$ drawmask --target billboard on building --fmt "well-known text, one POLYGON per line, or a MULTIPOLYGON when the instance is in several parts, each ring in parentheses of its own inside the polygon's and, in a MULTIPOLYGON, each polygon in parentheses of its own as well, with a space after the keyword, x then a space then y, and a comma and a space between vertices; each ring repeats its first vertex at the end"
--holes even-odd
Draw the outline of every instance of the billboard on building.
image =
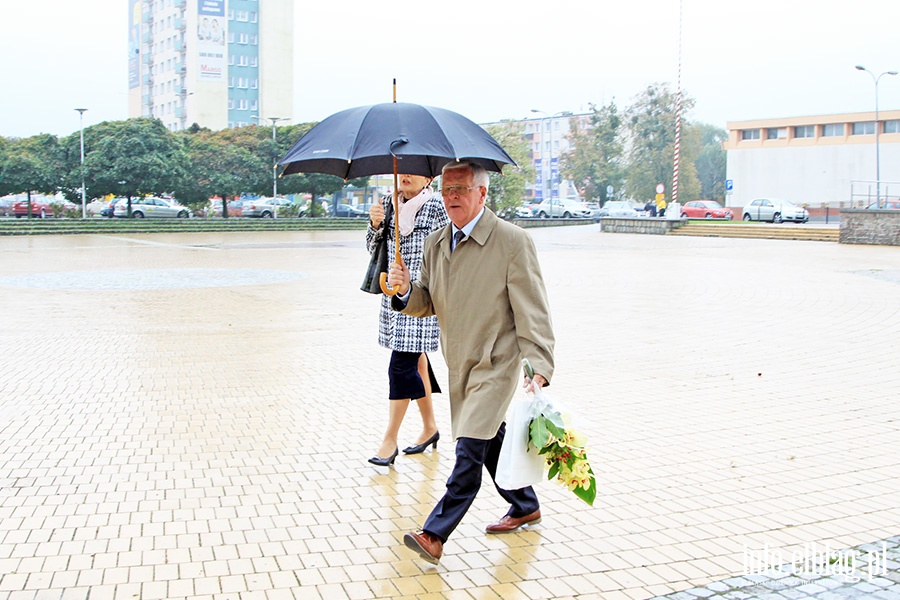
POLYGON ((226 49, 227 21, 225 17, 225 0, 198 0, 198 31, 197 29, 199 68, 199 79, 207 81, 223 81, 226 74, 226 49))
POLYGON ((535 159, 534 162, 535 174, 534 197, 540 203, 543 199, 543 170, 542 159, 535 159))
POLYGON ((128 60, 128 81, 129 89, 137 88, 140 84, 140 41, 142 9, 140 0, 128 0, 129 4, 129 8, 128 17, 129 21, 128 60))

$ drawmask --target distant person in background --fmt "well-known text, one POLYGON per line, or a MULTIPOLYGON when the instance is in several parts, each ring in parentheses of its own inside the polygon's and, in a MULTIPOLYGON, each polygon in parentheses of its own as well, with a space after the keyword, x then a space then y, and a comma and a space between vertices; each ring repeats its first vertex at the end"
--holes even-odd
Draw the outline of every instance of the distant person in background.
POLYGON ((666 207, 667 209, 667 203, 664 196, 661 196, 656 205, 659 218, 660 217, 665 217, 666 207))
POLYGON ((651 217, 657 217, 657 212, 656 206, 652 200, 648 200, 644 207, 645 212, 651 217))

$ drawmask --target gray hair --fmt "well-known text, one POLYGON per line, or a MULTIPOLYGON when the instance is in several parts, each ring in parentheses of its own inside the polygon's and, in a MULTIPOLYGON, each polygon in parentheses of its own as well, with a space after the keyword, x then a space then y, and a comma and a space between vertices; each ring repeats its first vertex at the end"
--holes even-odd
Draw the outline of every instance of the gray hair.
POLYGON ((442 176, 447 170, 468 169, 471 173, 473 177, 473 182, 476 186, 481 187, 489 188, 489 174, 485 168, 467 159, 454 160, 446 164, 442 169, 442 176))

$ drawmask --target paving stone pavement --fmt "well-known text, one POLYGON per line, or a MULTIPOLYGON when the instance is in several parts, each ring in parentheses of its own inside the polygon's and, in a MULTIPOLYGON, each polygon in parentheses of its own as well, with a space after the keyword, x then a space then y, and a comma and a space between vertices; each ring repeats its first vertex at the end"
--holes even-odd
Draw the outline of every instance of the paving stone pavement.
MULTIPOLYGON (((900 459, 900 248, 809 242, 607 234, 594 225, 532 230, 546 277, 557 337, 557 371, 548 392, 580 415, 600 488, 592 509, 550 481, 538 486, 544 522, 514 535, 486 536, 482 528, 506 511, 489 480, 434 568, 403 547, 402 534, 418 527, 442 492, 453 462, 447 397, 435 396, 436 419, 445 435, 434 452, 399 457, 394 468, 376 468, 366 462, 378 446, 387 416, 387 351, 377 347, 377 298, 358 291, 366 261, 360 232, 287 232, 1 238, 0 256, 0 599, 161 599, 226 600, 346 598, 898 598, 900 459), (810 547, 827 557, 795 573, 789 566, 810 547)), ((418 413, 410 409, 400 439, 410 441, 419 434, 418 413)), ((433 358, 438 379, 446 382, 446 367, 438 353, 433 358)))

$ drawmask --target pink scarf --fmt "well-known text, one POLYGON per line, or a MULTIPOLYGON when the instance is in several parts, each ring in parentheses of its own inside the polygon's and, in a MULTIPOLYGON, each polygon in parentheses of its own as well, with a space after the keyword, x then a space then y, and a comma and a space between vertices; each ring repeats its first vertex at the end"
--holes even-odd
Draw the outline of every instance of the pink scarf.
POLYGON ((408 236, 413 232, 417 215, 422 206, 432 197, 433 191, 430 186, 426 186, 418 195, 413 198, 399 204, 400 210, 398 221, 400 231, 403 236, 408 236))

